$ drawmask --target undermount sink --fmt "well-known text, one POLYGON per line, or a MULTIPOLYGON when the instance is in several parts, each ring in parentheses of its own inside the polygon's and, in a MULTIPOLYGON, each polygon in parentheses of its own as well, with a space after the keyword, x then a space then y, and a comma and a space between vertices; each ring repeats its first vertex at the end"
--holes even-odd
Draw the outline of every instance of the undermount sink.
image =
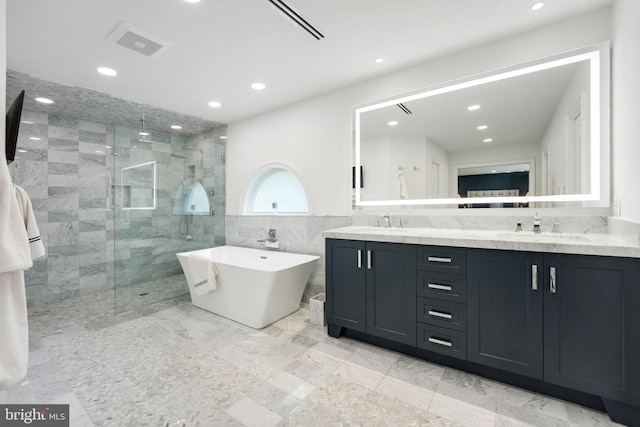
POLYGON ((540 233, 539 234, 530 232, 505 232, 501 233, 496 233, 496 240, 526 241, 548 243, 584 243, 593 242, 590 238, 584 235, 568 234, 540 233))

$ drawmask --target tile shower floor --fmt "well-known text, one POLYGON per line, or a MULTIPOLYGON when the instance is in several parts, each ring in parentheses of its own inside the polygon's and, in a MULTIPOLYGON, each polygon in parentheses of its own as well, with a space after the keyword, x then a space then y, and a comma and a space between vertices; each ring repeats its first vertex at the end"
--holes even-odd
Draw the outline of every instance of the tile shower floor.
POLYGON ((308 311, 304 306, 297 312, 259 331, 193 307, 188 298, 178 298, 116 315, 112 292, 74 299, 32 310, 30 314, 31 346, 28 377, 21 385, 0 394, 0 403, 63 403, 71 405, 71 426, 438 426, 613 426, 606 415, 574 404, 544 396, 345 338, 335 339, 326 335, 326 329, 309 323, 308 311))

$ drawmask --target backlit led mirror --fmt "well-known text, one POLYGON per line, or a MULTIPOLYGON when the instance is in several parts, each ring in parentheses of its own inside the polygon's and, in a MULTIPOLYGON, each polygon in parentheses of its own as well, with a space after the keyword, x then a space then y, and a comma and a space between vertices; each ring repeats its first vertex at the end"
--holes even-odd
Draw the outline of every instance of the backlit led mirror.
POLYGON ((355 174, 355 206, 456 205, 463 207, 494 207, 609 206, 609 44, 605 43, 538 60, 380 101, 356 108, 354 113, 355 137, 355 164, 362 167, 363 174, 355 174))

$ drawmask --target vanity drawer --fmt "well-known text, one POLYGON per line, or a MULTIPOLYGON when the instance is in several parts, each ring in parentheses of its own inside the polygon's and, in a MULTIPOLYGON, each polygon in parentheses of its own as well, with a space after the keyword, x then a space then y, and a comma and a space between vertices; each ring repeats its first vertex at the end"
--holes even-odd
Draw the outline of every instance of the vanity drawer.
POLYGON ((429 271, 418 271, 416 276, 417 282, 417 287, 416 291, 418 296, 433 298, 456 302, 466 302, 466 276, 460 275, 433 272, 429 271))
POLYGON ((467 312, 466 304, 463 304, 447 301, 418 297, 417 302, 417 321, 432 325, 451 329, 463 332, 466 332, 466 324, 467 312))
POLYGON ((458 274, 466 274, 466 248, 429 246, 420 246, 417 250, 417 269, 422 270, 437 271, 458 274))
POLYGON ((466 333, 424 324, 418 322, 417 327, 418 334, 417 341, 417 347, 427 350, 466 360, 467 356, 466 351, 466 333))

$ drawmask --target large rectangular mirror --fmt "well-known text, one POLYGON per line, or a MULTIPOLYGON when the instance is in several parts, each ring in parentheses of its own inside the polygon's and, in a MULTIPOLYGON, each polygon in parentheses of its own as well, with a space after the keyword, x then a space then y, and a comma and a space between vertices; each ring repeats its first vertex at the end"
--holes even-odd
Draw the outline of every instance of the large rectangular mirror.
POLYGON ((355 108, 355 165, 362 166, 365 182, 361 188, 360 176, 356 173, 355 206, 434 205, 457 205, 461 207, 526 207, 533 203, 537 207, 560 206, 608 206, 609 190, 609 43, 604 43, 449 83, 355 108))

